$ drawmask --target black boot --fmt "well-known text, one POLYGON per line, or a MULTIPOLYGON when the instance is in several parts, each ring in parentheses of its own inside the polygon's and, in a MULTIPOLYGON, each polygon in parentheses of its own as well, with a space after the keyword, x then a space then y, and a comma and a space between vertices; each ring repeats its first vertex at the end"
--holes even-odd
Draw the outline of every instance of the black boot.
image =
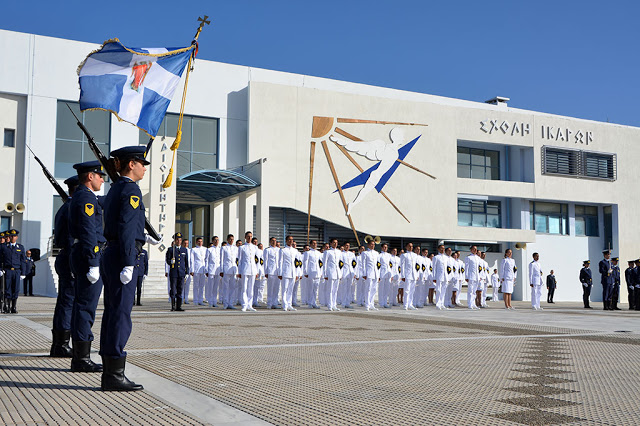
POLYGON ((94 363, 90 358, 91 341, 77 341, 73 340, 73 351, 71 363, 71 372, 99 372, 103 371, 102 365, 94 363))
POLYGON ((171 298, 171 311, 175 311, 176 303, 175 298, 171 298))
POLYGON ((180 297, 178 297, 176 301, 176 307, 175 311, 184 311, 181 306, 182 306, 182 298, 180 297))
POLYGON ((10 312, 9 303, 9 299, 5 297, 3 300, 3 307, 2 312, 4 313, 8 313, 10 312))
POLYGON ((12 299, 11 302, 11 313, 13 314, 17 314, 18 312, 16 308, 17 300, 18 299, 12 299))
POLYGON ((71 358, 73 354, 71 347, 69 345, 71 330, 60 330, 52 329, 52 337, 53 339, 50 351, 50 357, 56 357, 71 358))
POLYGON ((101 379, 101 391, 135 391, 142 390, 143 386, 135 383, 126 378, 124 374, 126 362, 126 356, 115 359, 105 356, 102 357, 104 368, 101 379))

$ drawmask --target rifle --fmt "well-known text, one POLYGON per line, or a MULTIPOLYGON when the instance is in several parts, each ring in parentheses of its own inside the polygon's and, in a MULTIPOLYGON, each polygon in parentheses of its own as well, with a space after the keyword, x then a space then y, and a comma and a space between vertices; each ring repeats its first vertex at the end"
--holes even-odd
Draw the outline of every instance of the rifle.
MULTIPOLYGON (((86 136, 90 148, 112 181, 115 182, 118 180, 119 176, 114 167, 113 163, 108 161, 107 157, 105 156, 97 145, 87 129, 72 110, 68 104, 66 104, 68 108, 76 120, 78 126, 86 136)), ((160 236, 145 216, 145 228, 149 235, 156 240, 161 240, 160 236)))
POLYGON ((42 162, 35 154, 31 148, 27 145, 26 145, 29 150, 32 154, 35 159, 40 165, 45 176, 49 181, 56 191, 60 196, 65 203, 69 197, 66 191, 59 185, 57 181, 42 162))

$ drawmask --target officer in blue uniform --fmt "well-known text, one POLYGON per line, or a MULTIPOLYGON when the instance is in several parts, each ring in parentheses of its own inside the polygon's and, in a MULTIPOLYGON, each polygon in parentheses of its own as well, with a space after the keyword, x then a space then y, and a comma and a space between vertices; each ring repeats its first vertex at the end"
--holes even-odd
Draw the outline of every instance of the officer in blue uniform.
POLYGON ((621 310, 617 305, 619 297, 620 291, 620 284, 621 276, 619 265, 618 266, 619 260, 618 256, 611 259, 612 267, 613 285, 611 302, 610 306, 610 310, 621 310))
POLYGON ((587 260, 583 262, 583 267, 580 271, 579 279, 582 285, 583 289, 583 301, 585 309, 592 309, 590 306, 589 299, 591 291, 592 285, 592 273, 589 267, 591 261, 587 260))
POLYGON ((3 247, 4 247, 6 243, 5 232, 1 232, 0 235, 0 313, 8 313, 6 309, 5 302, 6 301, 5 296, 5 288, 6 290, 5 282, 5 278, 3 266, 3 255, 4 251, 3 247))
POLYGON ((19 293, 19 286, 20 280, 25 278, 26 272, 26 259, 25 250, 23 246, 17 242, 19 231, 15 229, 11 229, 4 234, 8 236, 8 242, 2 246, 2 258, 5 280, 5 313, 17 313, 16 305, 19 293))
POLYGON ((158 244, 160 243, 144 233, 145 223, 145 210, 140 189, 136 183, 142 179, 149 163, 145 158, 145 146, 128 146, 111 152, 111 161, 120 178, 111 187, 104 201, 105 223, 104 235, 109 243, 102 259, 101 269, 105 284, 104 301, 104 311, 101 330, 101 340, 100 353, 102 357, 104 368, 101 381, 101 390, 106 391, 133 391, 142 390, 143 386, 130 381, 125 375, 126 355, 124 348, 129 338, 132 328, 131 313, 135 299, 137 276, 140 270, 135 267, 137 257, 145 243, 158 244))
POLYGON ((613 272, 611 263, 610 258, 610 251, 606 249, 603 253, 604 258, 599 263, 599 272, 601 275, 601 282, 603 290, 603 310, 611 310, 611 303, 614 281, 613 272))
POLYGON ((635 260, 634 277, 634 308, 636 311, 640 311, 640 259, 635 260))
POLYGON ((54 221, 54 245, 59 251, 54 264, 55 270, 58 276, 58 294, 52 324, 52 344, 50 350, 50 357, 72 357, 72 351, 69 343, 71 336, 71 321, 73 304, 75 297, 75 280, 71 272, 70 263, 70 252, 73 242, 68 229, 68 216, 71 199, 79 183, 78 176, 74 175, 64 181, 68 188, 69 197, 56 214, 54 221))
POLYGON ((148 274, 148 253, 144 248, 138 255, 136 259, 137 279, 136 285, 137 287, 137 301, 136 305, 141 307, 141 301, 142 285, 144 280, 148 274))
POLYGON ((634 293, 635 287, 635 260, 629 260, 628 263, 628 267, 625 271, 625 281, 627 285, 628 291, 628 296, 629 310, 635 310, 635 297, 634 293))
POLYGON ((182 306, 182 295, 184 279, 189 269, 189 255, 187 249, 181 245, 182 236, 180 232, 173 235, 174 242, 173 246, 168 249, 166 253, 166 262, 169 267, 169 273, 167 274, 170 279, 171 291, 170 289, 171 305, 171 311, 183 311, 182 306))
POLYGON ((101 255, 106 245, 103 233, 103 211, 94 192, 100 190, 104 181, 105 173, 98 161, 89 161, 73 165, 78 174, 79 184, 69 205, 68 220, 69 235, 74 239, 71 250, 70 261, 71 270, 75 278, 75 294, 72 311, 71 335, 73 344, 71 367, 71 372, 102 372, 102 366, 91 361, 90 357, 91 345, 94 338, 91 328, 95 320, 95 313, 103 285, 99 269, 101 255))

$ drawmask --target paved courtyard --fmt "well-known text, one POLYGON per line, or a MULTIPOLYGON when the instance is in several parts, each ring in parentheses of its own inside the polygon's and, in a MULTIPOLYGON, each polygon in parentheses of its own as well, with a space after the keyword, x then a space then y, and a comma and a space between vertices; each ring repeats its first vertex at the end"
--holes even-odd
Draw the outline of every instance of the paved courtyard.
MULTIPOLYGON (((640 380, 640 312, 585 310, 576 303, 543 304, 544 311, 532 311, 528 302, 515 302, 516 311, 505 311, 499 301, 478 312, 460 308, 439 312, 433 307, 406 312, 398 307, 369 313, 360 308, 333 312, 300 308, 296 313, 262 309, 247 313, 187 305, 185 313, 169 312, 167 300, 149 299, 134 309, 134 330, 128 345, 127 376, 145 386, 145 391, 133 393, 106 393, 99 391, 100 374, 68 373, 69 360, 48 358, 54 298, 20 297, 17 315, 0 315, 0 424, 243 424, 313 425, 488 424, 562 424, 637 425, 640 380)), ((102 311, 100 306, 94 332, 98 341, 102 311)))

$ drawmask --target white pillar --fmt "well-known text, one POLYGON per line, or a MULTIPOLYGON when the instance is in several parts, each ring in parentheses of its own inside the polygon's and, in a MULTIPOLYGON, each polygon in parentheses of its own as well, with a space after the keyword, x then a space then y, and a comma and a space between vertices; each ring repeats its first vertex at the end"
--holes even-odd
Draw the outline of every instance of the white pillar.
POLYGON ((225 198, 222 203, 223 207, 223 212, 222 225, 224 237, 221 239, 226 239, 227 234, 235 233, 235 230, 231 228, 232 221, 230 216, 231 208, 231 198, 225 198))
POLYGON ((269 234, 269 208, 268 203, 264 200, 264 196, 262 186, 257 188, 256 195, 256 229, 254 230, 255 234, 261 243, 262 242, 267 247, 270 235, 269 234))

